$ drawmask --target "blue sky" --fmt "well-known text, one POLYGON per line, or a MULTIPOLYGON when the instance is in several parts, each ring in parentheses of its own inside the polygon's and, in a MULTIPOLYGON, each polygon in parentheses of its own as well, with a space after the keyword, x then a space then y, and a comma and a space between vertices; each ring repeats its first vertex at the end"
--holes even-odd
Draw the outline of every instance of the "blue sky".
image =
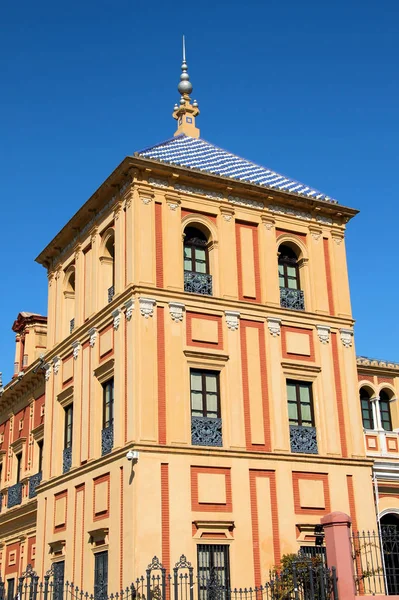
POLYGON ((6 381, 11 377, 14 354, 14 336, 10 328, 20 310, 47 313, 47 282, 45 269, 34 263, 34 258, 126 155, 172 136, 176 126, 170 114, 176 101, 181 58, 181 34, 186 33, 189 71, 202 114, 198 120, 202 137, 224 148, 319 189, 345 204, 362 210, 348 226, 347 245, 357 353, 399 361, 396 275, 397 245, 398 104, 399 6, 396 0, 336 0, 328 3, 317 0, 260 0, 181 3, 133 0, 71 0, 67 3, 19 1, 3 3, 0 19, 0 63, 2 87, 0 101, 1 246, 3 291, 0 298, 0 368, 6 381))

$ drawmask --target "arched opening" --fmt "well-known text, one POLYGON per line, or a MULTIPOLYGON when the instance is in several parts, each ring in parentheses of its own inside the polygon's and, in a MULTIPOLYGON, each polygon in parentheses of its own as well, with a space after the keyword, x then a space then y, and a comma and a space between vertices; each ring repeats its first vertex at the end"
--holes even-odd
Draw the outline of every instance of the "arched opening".
POLYGON ((75 327, 75 282, 76 278, 75 267, 70 267, 65 274, 65 282, 64 291, 65 307, 66 321, 68 334, 72 333, 75 327))
POLYGON ((278 269, 280 293, 280 303, 282 307, 299 310, 304 310, 304 295, 300 283, 299 260, 299 252, 292 246, 285 243, 279 246, 278 257, 278 269))
POLYGON ((115 239, 114 230, 112 229, 106 231, 103 237, 102 246, 102 252, 100 257, 101 269, 101 285, 103 302, 110 302, 113 300, 115 293, 115 239))
POLYGON ((392 395, 392 393, 385 390, 381 390, 379 397, 379 404, 381 424, 382 428, 386 431, 392 431, 392 422, 390 406, 390 402, 392 395))
POLYGON ((201 229, 191 226, 187 226, 184 231, 184 289, 188 292, 206 295, 212 295, 212 275, 210 274, 209 257, 209 236, 201 229))
POLYGON ((375 427, 374 419, 373 410, 371 399, 372 395, 371 391, 365 387, 362 387, 359 392, 361 408, 363 427, 366 429, 373 430, 375 427))
POLYGON ((385 577, 387 585, 387 591, 389 595, 394 595, 399 594, 399 515, 393 513, 389 513, 382 516, 380 520, 382 543, 382 548, 383 552, 385 577))

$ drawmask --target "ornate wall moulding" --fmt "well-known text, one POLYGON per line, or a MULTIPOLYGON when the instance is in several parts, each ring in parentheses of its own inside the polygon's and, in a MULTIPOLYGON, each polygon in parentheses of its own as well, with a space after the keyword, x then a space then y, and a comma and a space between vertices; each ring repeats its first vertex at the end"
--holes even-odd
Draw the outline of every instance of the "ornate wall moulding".
POLYGON ((54 375, 56 375, 58 374, 61 363, 61 360, 59 356, 57 356, 52 359, 53 365, 53 369, 54 375))
POLYGON ((330 341, 330 328, 329 326, 321 325, 316 325, 318 336, 321 343, 326 344, 330 341))
POLYGON ((239 323, 240 313, 236 311, 225 311, 225 313, 226 323, 229 330, 234 331, 238 330, 239 326, 239 323))
POLYGON ((73 352, 73 356, 74 360, 77 360, 79 353, 80 348, 81 350, 81 346, 80 341, 76 340, 76 341, 72 343, 73 352))
POLYGON ((226 207, 220 207, 220 212, 223 218, 226 222, 230 222, 233 220, 234 214, 235 214, 234 209, 226 207))
POLYGON ((117 331, 119 327, 121 319, 122 312, 121 309, 118 308, 112 312, 113 322, 113 326, 115 331, 117 331))
POLYGON ((174 195, 166 194, 165 196, 166 202, 169 207, 171 211, 176 211, 181 203, 181 201, 179 197, 174 195))
POLYGON ((150 181, 148 182, 156 187, 164 188, 168 188, 169 186, 169 184, 167 180, 166 179, 150 177, 148 181, 150 181))
POLYGON ((89 337, 89 343, 91 347, 94 347, 97 337, 98 333, 97 329, 94 327, 88 331, 89 337))
POLYGON ((265 207, 264 206, 263 202, 231 195, 228 196, 228 201, 236 205, 254 208, 262 209, 265 207))
POLYGON ((48 381, 50 377, 52 368, 51 363, 47 363, 44 365, 45 373, 45 380, 48 381))
POLYGON ((276 317, 267 317, 267 322, 268 328, 272 336, 275 337, 279 336, 281 332, 281 319, 276 317))
POLYGON ((156 305, 156 300, 154 299, 141 297, 140 299, 139 297, 139 303, 141 315, 148 319, 148 318, 153 316, 154 312, 154 308, 156 305))
POLYGON ((133 313, 134 305, 134 299, 128 299, 124 304, 125 312, 125 316, 128 322, 129 321, 130 321, 132 317, 133 313))
POLYGON ((340 334, 341 340, 344 346, 344 347, 348 348, 352 346, 353 340, 353 330, 341 328, 340 330, 340 334))
POLYGON ((211 198, 215 198, 222 199, 224 195, 220 192, 214 192, 214 191, 198 187, 186 185, 178 183, 174 183, 174 189, 183 192, 205 196, 211 198))
POLYGON ((310 225, 309 228, 309 230, 313 239, 316 241, 319 241, 322 235, 322 230, 318 227, 317 227, 310 225))
POLYGON ((271 231, 275 225, 275 220, 274 218, 270 216, 262 215, 261 218, 262 222, 264 226, 267 230, 271 231))
POLYGON ((174 302, 170 302, 169 305, 169 311, 173 321, 176 322, 182 322, 183 320, 184 313, 185 309, 185 305, 182 303, 174 302))
POLYGON ((284 206, 271 204, 267 208, 273 213, 280 214, 297 217, 306 220, 311 220, 313 216, 309 213, 304 211, 297 210, 287 206, 284 206))

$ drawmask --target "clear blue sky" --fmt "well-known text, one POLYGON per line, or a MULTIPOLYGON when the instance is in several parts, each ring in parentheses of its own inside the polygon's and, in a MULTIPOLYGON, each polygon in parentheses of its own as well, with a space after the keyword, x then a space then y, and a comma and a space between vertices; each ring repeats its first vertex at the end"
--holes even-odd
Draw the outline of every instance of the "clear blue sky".
POLYGON ((15 339, 10 327, 20 310, 47 313, 47 282, 45 270, 33 259, 126 155, 172 136, 176 126, 170 114, 178 97, 176 88, 180 71, 182 33, 186 33, 189 71, 202 114, 198 121, 202 137, 224 148, 311 185, 362 212, 348 225, 347 245, 357 353, 399 361, 396 268, 397 260, 399 80, 399 3, 395 0, 337 0, 328 3, 317 0, 269 0, 176 2, 129 0, 74 0, 59 2, 23 0, 3 3, 0 19, 0 61, 2 88, 0 99, 1 250, 3 291, 0 298, 0 367, 6 382, 12 374, 15 339))

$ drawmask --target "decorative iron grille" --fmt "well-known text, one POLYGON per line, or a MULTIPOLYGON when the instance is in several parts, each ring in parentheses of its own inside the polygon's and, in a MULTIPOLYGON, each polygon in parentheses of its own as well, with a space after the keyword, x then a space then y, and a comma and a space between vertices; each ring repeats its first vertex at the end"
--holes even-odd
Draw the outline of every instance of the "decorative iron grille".
POLYGON ((42 479, 42 473, 41 471, 31 476, 29 480, 29 497, 30 499, 36 497, 37 493, 36 489, 39 485, 42 479))
POLYGON ((111 452, 113 447, 114 439, 114 432, 113 425, 111 425, 101 430, 102 431, 101 446, 102 457, 103 456, 111 452))
POLYGON ((72 447, 67 447, 69 448, 64 448, 63 453, 63 473, 67 473, 71 468, 72 464, 72 447))
POLYGON ((290 439, 291 451, 295 453, 303 453, 318 454, 316 427, 301 426, 297 425, 290 425, 290 439))
POLYGON ((74 318, 70 320, 70 333, 72 333, 75 327, 75 320, 74 318))
POLYGON ((212 295, 212 275, 208 274, 188 271, 184 271, 184 290, 187 292, 205 295, 212 295))
POLYGON ((381 535, 377 532, 354 532, 352 536, 352 545, 356 588, 359 595, 376 594, 399 595, 399 532, 395 526, 381 526, 381 535))
POLYGON ((222 418, 198 417, 191 417, 191 436, 193 445, 208 446, 223 446, 222 437, 222 418))
POLYGON ((22 502, 22 483, 20 482, 14 485, 9 487, 8 489, 7 500, 7 508, 11 508, 15 506, 20 505, 22 502))
POLYGON ((305 310, 304 296, 304 292, 301 290, 297 290, 288 288, 280 287, 280 303, 281 307, 289 309, 300 310, 305 310))
POLYGON ((114 287, 115 286, 110 286, 112 287, 108 288, 108 303, 112 302, 113 299, 115 294, 114 287))

